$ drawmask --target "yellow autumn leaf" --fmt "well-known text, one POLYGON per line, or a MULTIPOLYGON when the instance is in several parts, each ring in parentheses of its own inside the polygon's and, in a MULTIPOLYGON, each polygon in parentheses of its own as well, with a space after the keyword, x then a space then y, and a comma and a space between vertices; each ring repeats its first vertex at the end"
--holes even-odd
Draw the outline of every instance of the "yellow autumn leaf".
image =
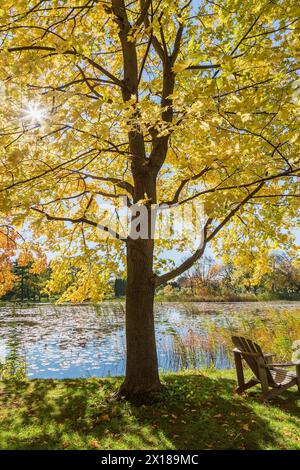
POLYGON ((172 69, 174 73, 179 73, 185 70, 190 66, 192 62, 190 60, 186 60, 186 61, 176 63, 173 67, 173 69, 172 69))

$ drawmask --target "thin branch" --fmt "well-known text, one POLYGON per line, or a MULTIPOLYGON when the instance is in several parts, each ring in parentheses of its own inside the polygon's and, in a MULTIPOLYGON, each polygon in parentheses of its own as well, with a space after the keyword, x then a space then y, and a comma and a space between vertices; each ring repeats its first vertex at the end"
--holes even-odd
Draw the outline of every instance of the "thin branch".
POLYGON ((87 173, 81 172, 76 172, 76 170, 75 169, 74 173, 78 173, 86 178, 90 178, 96 180, 104 182, 109 182, 121 188, 126 189, 126 190, 132 197, 134 194, 134 187, 129 182, 121 180, 117 178, 113 177, 104 177, 87 173))
MULTIPOLYGON (((297 176, 295 173, 300 172, 300 168, 296 168, 298 169, 289 170, 273 175, 268 176, 260 178, 248 183, 232 185, 228 186, 222 186, 218 185, 213 188, 208 189, 201 191, 186 198, 178 202, 177 204, 181 205, 194 199, 207 194, 215 192, 233 190, 235 189, 248 188, 255 185, 260 183, 265 182, 284 177, 290 177, 297 176)), ((166 204, 171 205, 172 201, 165 201, 161 204, 166 204)))
POLYGON ((222 221, 212 232, 210 235, 207 235, 208 228, 212 221, 212 218, 208 219, 204 227, 203 239, 199 247, 192 256, 191 256, 186 260, 178 267, 163 275, 155 278, 155 285, 158 286, 165 283, 178 276, 193 266, 193 265, 203 254, 205 250, 207 243, 213 239, 218 233, 245 204, 264 186, 264 183, 261 183, 240 202, 222 221))
POLYGON ((264 185, 266 183, 262 182, 239 203, 222 221, 213 231, 207 238, 207 242, 211 241, 218 233, 231 219, 240 209, 242 207, 249 201, 253 198, 255 194, 260 191, 264 185))
POLYGON ((194 181, 198 179, 206 173, 209 169, 209 167, 206 167, 197 174, 191 177, 185 179, 180 182, 180 184, 175 192, 173 199, 167 204, 172 205, 178 203, 179 198, 182 191, 188 182, 194 181))
POLYGON ((221 64, 206 64, 208 65, 202 64, 204 65, 191 65, 185 69, 188 70, 202 70, 219 69, 221 66, 221 64))
POLYGON ((46 217, 47 220, 54 221, 68 222, 76 224, 80 224, 84 223, 93 227, 98 228, 105 232, 109 233, 111 235, 115 238, 124 241, 123 237, 122 237, 115 231, 109 227, 90 220, 85 217, 81 217, 75 218, 67 217, 55 216, 48 213, 40 209, 35 207, 31 207, 31 211, 32 210, 41 214, 46 217))
POLYGON ((0 193, 14 188, 18 186, 20 186, 29 182, 31 182, 43 177, 61 168, 70 163, 72 163, 89 154, 94 151, 96 150, 94 149, 87 151, 74 158, 60 164, 41 173, 26 179, 15 182, 5 187, 0 189, 0 193))
POLYGON ((155 285, 156 287, 167 282, 176 277, 180 275, 187 270, 191 268, 196 261, 203 255, 207 242, 207 232, 208 228, 212 221, 212 219, 208 219, 204 227, 203 237, 200 244, 199 248, 195 251, 193 255, 191 256, 180 265, 174 269, 167 273, 160 276, 155 276, 155 285))
POLYGON ((57 52, 56 47, 47 46, 43 46, 28 45, 24 46, 10 47, 7 52, 18 52, 34 50, 39 51, 44 51, 53 52, 55 56, 61 53, 64 55, 73 55, 81 58, 85 60, 91 65, 113 81, 117 86, 124 87, 123 82, 116 77, 102 66, 96 62, 92 59, 86 56, 79 53, 75 50, 70 49, 62 52, 57 52))

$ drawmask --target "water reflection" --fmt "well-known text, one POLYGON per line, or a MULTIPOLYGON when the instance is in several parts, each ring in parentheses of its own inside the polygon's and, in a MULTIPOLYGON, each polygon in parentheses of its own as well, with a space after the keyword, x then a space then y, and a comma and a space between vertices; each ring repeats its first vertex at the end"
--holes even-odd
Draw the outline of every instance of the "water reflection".
MULTIPOLYGON (((42 305, 19 308, 9 306, 0 308, 0 357, 8 359, 13 358, 16 364, 24 364, 25 358, 27 375, 32 378, 70 378, 96 376, 101 377, 124 374, 125 364, 124 306, 120 303, 106 302, 97 307, 84 305, 76 306, 64 306, 42 305)), ((156 329, 158 348, 159 369, 176 371, 186 368, 206 367, 227 368, 230 364, 228 352, 220 345, 209 347, 206 343, 207 319, 218 325, 224 325, 229 321, 233 323, 240 313, 257 316, 270 307, 270 303, 239 303, 229 304, 201 303, 197 304, 159 303, 156 307, 156 329)), ((274 310, 287 308, 287 303, 277 303, 271 306, 274 310)), ((297 308, 298 304, 288 303, 288 308, 297 308)))

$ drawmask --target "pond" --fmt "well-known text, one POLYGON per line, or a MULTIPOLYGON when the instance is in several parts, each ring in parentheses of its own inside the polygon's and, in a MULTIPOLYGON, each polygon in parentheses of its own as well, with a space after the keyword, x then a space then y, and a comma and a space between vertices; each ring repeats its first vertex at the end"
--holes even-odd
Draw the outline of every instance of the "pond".
MULTIPOLYGON (((21 307, 11 305, 0 307, 0 359, 2 363, 6 361, 23 361, 29 378, 70 378, 95 376, 100 377, 123 375, 125 368, 125 332, 124 304, 116 302, 105 302, 98 306, 83 305, 73 306, 68 305, 61 306, 41 304, 21 307)), ((207 367, 226 368, 231 367, 231 355, 222 344, 205 345, 210 324, 223 326, 237 321, 240 315, 261 316, 268 308, 276 311, 299 309, 299 302, 277 302, 221 303, 156 303, 155 312, 159 367, 164 371, 177 371, 185 368, 198 367, 207 367)))

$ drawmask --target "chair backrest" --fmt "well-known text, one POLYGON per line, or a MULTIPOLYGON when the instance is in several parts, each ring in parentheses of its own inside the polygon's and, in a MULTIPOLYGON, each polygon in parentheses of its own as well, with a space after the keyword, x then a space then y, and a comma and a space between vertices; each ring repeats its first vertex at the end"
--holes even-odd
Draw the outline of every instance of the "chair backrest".
MULTIPOLYGON (((264 356, 260 346, 256 343, 249 339, 239 336, 233 336, 232 339, 233 343, 238 350, 241 354, 243 358, 254 374, 259 381, 260 379, 260 373, 259 369, 262 363, 266 364, 264 356)), ((266 368, 267 377, 268 379, 269 385, 273 385, 274 381, 270 372, 268 368, 266 368)))

